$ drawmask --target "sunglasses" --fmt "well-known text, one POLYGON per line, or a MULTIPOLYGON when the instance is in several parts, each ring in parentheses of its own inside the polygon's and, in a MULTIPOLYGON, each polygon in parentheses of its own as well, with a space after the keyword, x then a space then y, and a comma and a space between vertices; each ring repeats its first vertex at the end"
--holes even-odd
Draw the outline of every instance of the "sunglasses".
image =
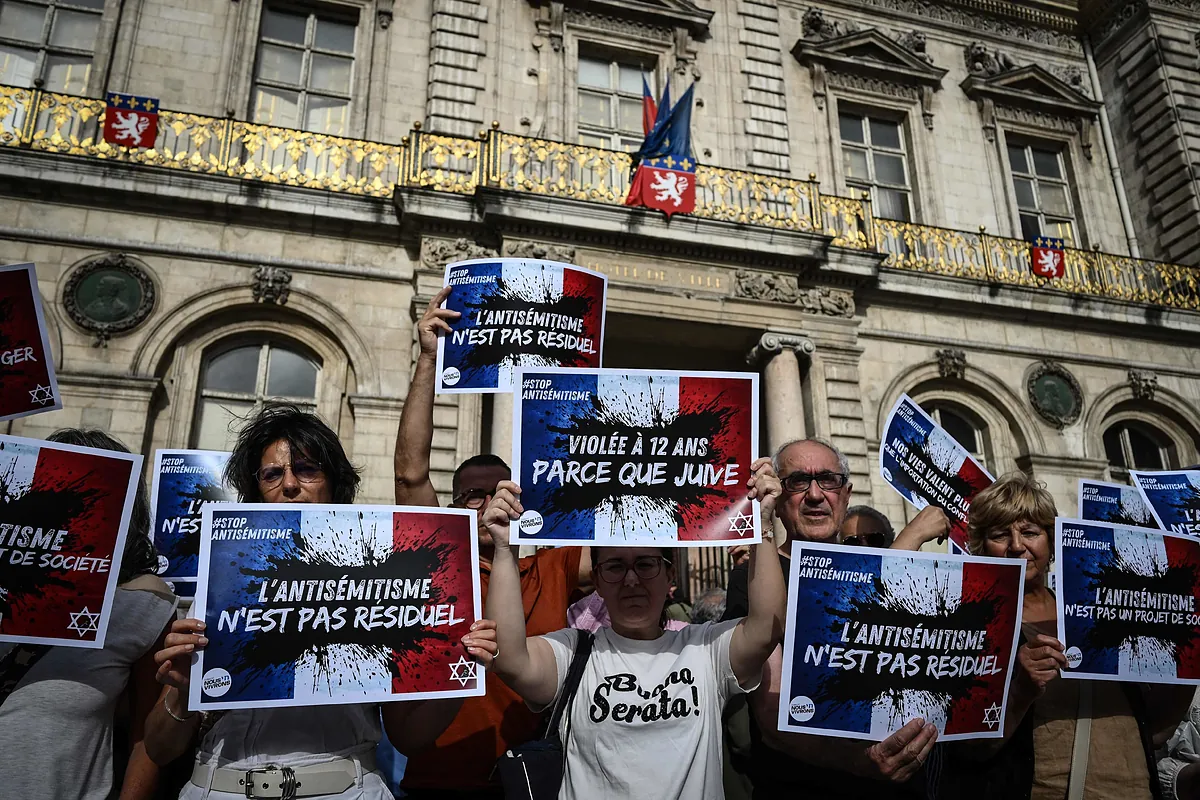
POLYGON ((617 559, 601 562, 596 568, 597 575, 606 583, 615 584, 622 582, 630 571, 633 571, 637 578, 643 581, 647 581, 657 577, 661 572, 664 563, 669 565, 671 561, 661 556, 644 556, 636 558, 631 565, 617 559))
POLYGON ((842 544, 852 546, 863 546, 877 548, 884 548, 888 546, 886 534, 879 532, 871 532, 871 533, 851 535, 842 539, 842 544))
POLYGON ((302 460, 296 460, 290 465, 282 465, 270 464, 262 467, 256 471, 255 475, 261 487, 269 489, 278 486, 284 478, 287 471, 291 471, 297 481, 304 483, 311 483, 321 480, 324 476, 321 466, 313 462, 302 460))

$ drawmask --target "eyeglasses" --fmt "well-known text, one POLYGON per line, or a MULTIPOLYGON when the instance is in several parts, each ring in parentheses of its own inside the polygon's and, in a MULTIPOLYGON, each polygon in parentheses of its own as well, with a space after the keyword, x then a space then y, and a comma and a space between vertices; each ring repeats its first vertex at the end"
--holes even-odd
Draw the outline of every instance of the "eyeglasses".
POLYGON ((639 580, 646 581, 656 578, 661 572, 663 564, 671 564, 669 560, 661 556, 644 556, 636 558, 631 566, 617 559, 603 562, 596 566, 596 570, 599 577, 607 583, 614 584, 622 582, 631 569, 639 580))
POLYGON ((273 488, 281 483, 287 471, 290 470, 298 481, 304 483, 312 483, 322 479, 324 475, 322 468, 318 464, 302 460, 298 460, 289 465, 282 465, 270 464, 262 467, 256 471, 255 475, 260 485, 265 488, 273 488))
POLYGON ((452 499, 452 505, 456 507, 476 510, 484 506, 488 497, 494 494, 494 490, 490 492, 482 489, 472 489, 457 495, 452 499))
POLYGON ((886 534, 881 532, 871 532, 863 534, 859 534, 847 536, 842 539, 842 544, 852 546, 863 546, 877 548, 884 548, 888 546, 886 534))
POLYGON ((785 492, 792 493, 801 493, 807 491, 814 480, 822 490, 833 491, 843 488, 848 483, 848 476, 842 473, 830 472, 822 472, 814 474, 799 472, 795 472, 782 479, 782 486, 785 492))

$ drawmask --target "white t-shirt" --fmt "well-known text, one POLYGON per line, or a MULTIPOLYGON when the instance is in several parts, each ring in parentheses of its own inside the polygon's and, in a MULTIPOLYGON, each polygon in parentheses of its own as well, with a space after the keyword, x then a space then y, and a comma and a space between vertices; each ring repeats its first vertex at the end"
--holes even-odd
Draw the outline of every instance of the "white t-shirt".
MULTIPOLYGON (((729 645, 738 620, 693 625, 649 641, 628 639, 605 627, 597 631, 593 649, 568 719, 562 727, 566 740, 566 768, 559 800, 582 800, 653 797, 657 800, 722 800, 722 711, 729 695, 758 688, 757 676, 750 686, 740 687, 730 664, 729 645)), ((557 663, 559 692, 565 680, 580 631, 568 628, 541 637, 551 644, 557 663)))

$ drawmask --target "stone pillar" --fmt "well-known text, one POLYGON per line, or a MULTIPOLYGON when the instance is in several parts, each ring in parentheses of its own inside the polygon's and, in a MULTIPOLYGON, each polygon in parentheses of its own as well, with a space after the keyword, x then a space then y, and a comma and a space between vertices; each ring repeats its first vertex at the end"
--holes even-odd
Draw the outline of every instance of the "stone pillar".
POLYGON ((492 412, 490 434, 490 440, 488 444, 488 452, 499 456, 507 462, 511 461, 513 441, 513 395, 509 393, 494 393, 492 397, 492 412))
POLYGON ((801 373, 800 358, 808 359, 816 349, 812 341, 799 335, 769 332, 763 334, 759 342, 746 357, 749 364, 761 368, 768 445, 772 453, 785 442, 806 436, 803 401, 801 391, 801 373))

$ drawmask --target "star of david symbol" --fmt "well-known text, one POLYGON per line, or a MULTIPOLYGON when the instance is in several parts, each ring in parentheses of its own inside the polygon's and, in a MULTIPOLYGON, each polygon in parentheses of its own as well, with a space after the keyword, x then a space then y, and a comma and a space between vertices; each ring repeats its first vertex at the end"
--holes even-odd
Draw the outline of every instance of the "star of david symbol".
POLYGON ((991 729, 998 725, 1000 721, 1000 708, 995 702, 988 708, 984 712, 983 722, 991 729))
POLYGON ((753 518, 751 514, 736 514, 726 519, 730 522, 730 527, 729 531, 741 535, 751 534, 753 530, 753 518))
POLYGON ((476 678, 476 663, 467 659, 466 657, 460 656, 459 660, 450 664, 450 679, 459 682, 464 688, 469 681, 476 678))
POLYGON ((54 401, 53 393, 51 388, 38 384, 34 390, 28 390, 31 397, 31 402, 38 403, 42 405, 54 401))
POLYGON ((86 605, 79 613, 70 613, 71 621, 67 628, 78 633, 82 639, 89 633, 98 633, 98 627, 100 619, 100 613, 91 613, 86 605))

